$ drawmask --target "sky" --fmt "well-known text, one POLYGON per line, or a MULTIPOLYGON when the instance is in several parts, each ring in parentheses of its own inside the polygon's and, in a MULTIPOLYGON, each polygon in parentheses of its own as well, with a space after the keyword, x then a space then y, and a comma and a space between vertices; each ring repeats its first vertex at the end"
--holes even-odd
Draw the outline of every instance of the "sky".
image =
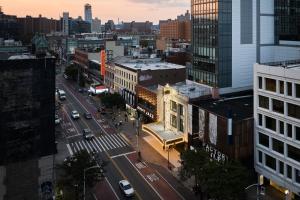
POLYGON ((45 17, 58 19, 62 14, 65 11, 69 12, 71 17, 77 18, 79 16, 84 16, 84 4, 88 3, 92 5, 92 10, 93 18, 97 17, 105 22, 109 19, 113 19, 116 24, 119 17, 120 21, 151 21, 157 24, 160 19, 175 19, 177 15, 184 14, 186 10, 190 10, 190 0, 0 0, 0 6, 2 6, 2 10, 5 14, 16 15, 19 17, 23 17, 29 15, 35 17, 40 14, 45 17))

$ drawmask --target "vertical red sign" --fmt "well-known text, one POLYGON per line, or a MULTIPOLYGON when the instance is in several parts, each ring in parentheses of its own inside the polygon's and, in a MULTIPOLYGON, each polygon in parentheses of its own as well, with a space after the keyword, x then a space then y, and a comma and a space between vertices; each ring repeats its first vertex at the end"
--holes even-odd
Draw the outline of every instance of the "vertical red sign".
POLYGON ((105 50, 102 50, 100 53, 101 66, 99 67, 101 67, 100 70, 102 76, 104 77, 105 75, 106 61, 106 55, 105 50))

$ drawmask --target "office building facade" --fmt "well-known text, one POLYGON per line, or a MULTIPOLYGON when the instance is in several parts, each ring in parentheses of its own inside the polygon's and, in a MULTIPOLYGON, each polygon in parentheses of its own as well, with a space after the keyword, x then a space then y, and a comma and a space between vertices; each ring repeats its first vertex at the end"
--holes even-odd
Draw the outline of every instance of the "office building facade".
POLYGON ((254 69, 254 108, 255 130, 254 134, 255 164, 255 168, 259 176, 259 185, 271 185, 286 194, 288 199, 292 198, 300 194, 300 65, 298 61, 298 64, 291 65, 287 64, 286 65, 278 64, 265 65, 255 64, 254 69))
POLYGON ((84 14, 85 18, 84 19, 85 21, 90 23, 91 25, 92 23, 92 6, 89 4, 85 4, 84 9, 84 14))

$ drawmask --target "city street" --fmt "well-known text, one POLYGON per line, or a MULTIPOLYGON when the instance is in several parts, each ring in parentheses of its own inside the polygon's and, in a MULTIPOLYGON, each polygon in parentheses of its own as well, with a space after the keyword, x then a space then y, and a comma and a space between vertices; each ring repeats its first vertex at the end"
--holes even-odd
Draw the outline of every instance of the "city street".
POLYGON ((102 199, 103 197, 99 191, 106 190, 107 193, 114 195, 116 199, 125 199, 119 188, 118 182, 123 179, 129 180, 135 190, 135 198, 140 199, 167 199, 162 193, 166 194, 166 189, 171 194, 176 194, 168 184, 165 184, 164 191, 160 191, 158 187, 154 187, 152 181, 151 174, 143 174, 138 170, 139 162, 128 158, 137 154, 126 139, 119 133, 103 118, 98 114, 97 109, 92 103, 90 97, 77 91, 70 81, 63 79, 61 75, 57 75, 57 87, 64 90, 66 93, 66 100, 62 101, 62 106, 58 115, 62 118, 61 126, 64 134, 69 157, 80 150, 85 150, 89 153, 96 152, 102 160, 108 163, 105 167, 105 183, 101 184, 96 184, 93 195, 95 199, 102 199), (89 129, 94 133, 95 137, 90 140, 85 140, 83 137, 82 130, 87 128, 89 129), (71 117, 71 110, 76 110, 80 113, 80 118, 75 120, 71 117), (92 119, 85 119, 84 113, 88 112, 92 114, 92 119))

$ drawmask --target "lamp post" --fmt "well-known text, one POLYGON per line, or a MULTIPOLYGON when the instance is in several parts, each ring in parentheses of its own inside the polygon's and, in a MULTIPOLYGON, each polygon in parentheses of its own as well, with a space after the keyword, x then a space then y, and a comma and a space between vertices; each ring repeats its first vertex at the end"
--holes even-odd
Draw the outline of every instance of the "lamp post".
POLYGON ((84 176, 83 189, 84 189, 83 194, 83 199, 85 200, 86 189, 85 188, 85 178, 86 180, 85 174, 87 170, 88 172, 88 170, 97 168, 101 169, 100 166, 97 165, 87 168, 84 169, 84 176))

